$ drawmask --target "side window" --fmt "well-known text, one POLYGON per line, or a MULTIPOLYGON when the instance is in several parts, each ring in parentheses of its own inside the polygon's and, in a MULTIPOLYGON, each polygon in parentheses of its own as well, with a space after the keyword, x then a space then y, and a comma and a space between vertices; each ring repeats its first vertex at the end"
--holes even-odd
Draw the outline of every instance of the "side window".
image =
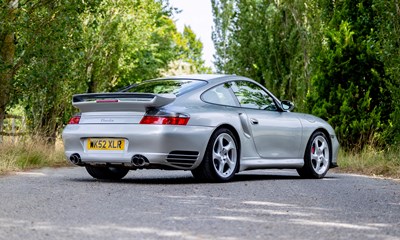
POLYGON ((272 111, 277 111, 276 105, 271 96, 260 87, 252 82, 246 81, 236 81, 232 83, 231 88, 238 99, 241 106, 247 108, 267 110, 272 111))
POLYGON ((229 89, 230 88, 230 84, 226 83, 227 84, 222 84, 210 89, 207 91, 202 95, 202 99, 207 102, 217 104, 231 106, 237 106, 234 97, 229 89))

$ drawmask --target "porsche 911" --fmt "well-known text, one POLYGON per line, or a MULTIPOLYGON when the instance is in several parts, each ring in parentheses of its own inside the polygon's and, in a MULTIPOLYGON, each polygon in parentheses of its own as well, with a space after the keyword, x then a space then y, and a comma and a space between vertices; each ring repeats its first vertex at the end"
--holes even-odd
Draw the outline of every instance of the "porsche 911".
POLYGON ((231 180, 238 172, 255 169, 295 169, 302 178, 323 178, 330 168, 336 167, 339 144, 333 128, 325 121, 312 115, 293 112, 294 104, 289 101, 281 101, 268 90, 257 82, 248 78, 234 75, 222 75, 206 74, 169 77, 154 79, 131 85, 117 92, 76 94, 72 99, 73 106, 79 109, 79 113, 73 116, 62 132, 66 158, 75 165, 84 167, 93 178, 115 180, 122 179, 130 170, 147 169, 188 170, 197 180, 212 182, 225 182, 231 180))

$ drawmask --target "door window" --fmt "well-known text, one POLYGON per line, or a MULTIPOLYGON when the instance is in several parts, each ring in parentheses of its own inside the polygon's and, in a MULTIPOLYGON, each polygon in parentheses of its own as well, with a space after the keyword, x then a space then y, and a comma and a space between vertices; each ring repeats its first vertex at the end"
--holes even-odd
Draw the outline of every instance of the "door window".
POLYGON ((236 81, 232 83, 231 88, 233 91, 239 102, 242 107, 254 109, 259 109, 273 111, 277 111, 277 107, 271 96, 259 86, 253 82, 245 81, 236 81))

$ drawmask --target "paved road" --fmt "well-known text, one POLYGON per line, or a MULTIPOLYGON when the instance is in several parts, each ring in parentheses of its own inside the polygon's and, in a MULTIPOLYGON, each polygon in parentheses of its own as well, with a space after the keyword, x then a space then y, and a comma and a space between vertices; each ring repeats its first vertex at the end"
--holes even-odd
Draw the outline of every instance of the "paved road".
POLYGON ((47 169, 17 174, 0 178, 0 239, 69 239, 206 239, 375 239, 400 239, 400 182, 394 181, 331 173, 323 180, 300 180, 294 171, 251 171, 240 174, 233 182, 222 184, 196 184, 188 172, 175 171, 143 170, 129 173, 125 180, 118 182, 102 182, 91 179, 82 168, 64 168, 62 169, 47 169))

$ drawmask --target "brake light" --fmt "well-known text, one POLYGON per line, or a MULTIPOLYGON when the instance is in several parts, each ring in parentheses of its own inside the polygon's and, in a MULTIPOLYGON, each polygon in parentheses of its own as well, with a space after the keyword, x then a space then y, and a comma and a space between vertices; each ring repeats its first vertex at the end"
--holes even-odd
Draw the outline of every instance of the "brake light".
POLYGON ((119 100, 117 99, 100 99, 95 101, 97 102, 95 103, 110 103, 119 102, 119 100))
POLYGON ((76 116, 72 117, 69 121, 68 124, 79 124, 81 116, 76 116))
POLYGON ((187 125, 188 122, 190 118, 186 116, 184 117, 178 117, 160 116, 144 116, 140 122, 140 124, 148 124, 167 125, 187 125))

